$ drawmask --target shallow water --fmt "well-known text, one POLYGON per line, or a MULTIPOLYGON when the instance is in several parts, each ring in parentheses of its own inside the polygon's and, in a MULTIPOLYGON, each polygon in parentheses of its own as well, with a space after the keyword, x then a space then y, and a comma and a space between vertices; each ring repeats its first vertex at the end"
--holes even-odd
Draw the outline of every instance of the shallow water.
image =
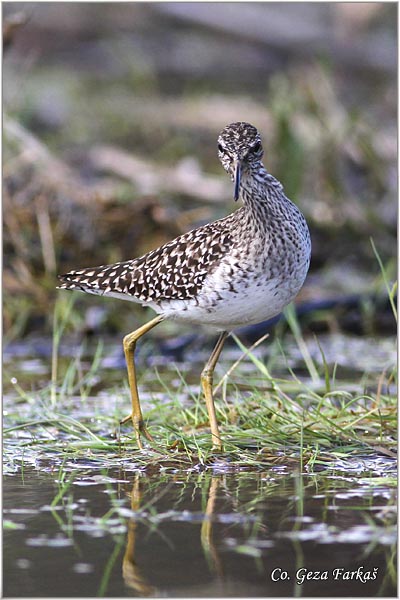
MULTIPOLYGON (((350 387, 368 372, 366 380, 377 381, 381 373, 393 369, 397 363, 397 344, 395 336, 377 337, 367 337, 351 336, 338 333, 307 338, 306 348, 311 361, 320 369, 325 361, 335 373, 336 381, 341 379, 350 387)), ((144 392, 154 383, 156 369, 168 382, 179 373, 184 373, 185 380, 199 388, 201 371, 213 347, 213 337, 200 332, 193 343, 193 334, 168 339, 159 345, 139 341, 136 356, 139 378, 143 382, 144 392)), ((39 389, 48 385, 51 372, 52 340, 41 336, 32 336, 21 342, 13 342, 5 346, 3 355, 4 373, 4 392, 13 394, 13 378, 24 384, 28 384, 30 389, 39 389)), ((305 382, 310 375, 304 364, 304 355, 292 337, 287 335, 282 343, 278 340, 267 340, 252 353, 264 362, 274 377, 288 377, 288 368, 295 369, 305 382)), ((115 337, 101 337, 100 367, 103 378, 102 388, 109 389, 115 383, 119 384, 126 379, 126 366, 121 340, 115 337)), ((83 344, 81 339, 65 337, 59 347, 59 364, 65 363, 76 357, 78 347, 83 371, 88 370, 98 347, 96 340, 83 344)), ((244 356, 232 339, 228 338, 215 372, 215 382, 237 361, 244 356)), ((234 375, 239 379, 257 375, 257 370, 250 360, 244 360, 235 368, 234 375)), ((94 376, 92 384, 97 385, 94 376)))
POLYGON ((59 473, 51 459, 43 459, 37 469, 30 467, 4 479, 3 502, 6 525, 4 536, 4 595, 9 597, 172 596, 362 596, 395 596, 394 554, 396 541, 394 491, 387 484, 388 476, 395 473, 394 461, 386 458, 358 458, 351 463, 339 461, 325 472, 300 474, 283 466, 272 467, 260 473, 230 472, 218 465, 201 472, 197 467, 184 473, 166 469, 148 477, 127 460, 119 459, 120 466, 107 469, 89 458, 80 461, 66 460, 62 468, 65 478, 64 492, 60 495, 59 473))
MULTIPOLYGON (((213 597, 236 596, 264 597, 297 596, 396 596, 395 460, 378 454, 343 458, 338 451, 327 465, 320 463, 302 473, 296 459, 262 460, 256 473, 230 464, 222 457, 207 465, 200 462, 178 469, 179 460, 159 461, 149 452, 148 462, 128 453, 116 454, 114 449, 99 456, 91 452, 87 443, 72 455, 62 449, 73 446, 67 434, 51 424, 12 429, 17 418, 34 423, 41 397, 34 392, 49 383, 49 345, 42 340, 12 348, 5 352, 5 426, 11 428, 4 445, 5 463, 3 492, 4 524, 4 567, 3 592, 6 597, 183 596, 213 597), (23 398, 15 386, 21 384, 28 394, 23 398)), ((113 386, 117 386, 119 402, 128 401, 120 389, 126 370, 119 345, 109 345, 102 359, 102 382, 93 377, 91 393, 83 402, 79 394, 69 394, 65 414, 95 426, 96 415, 109 415, 113 386)), ((393 363, 396 348, 391 342, 349 346, 333 336, 323 345, 327 362, 333 355, 338 363, 337 378, 347 370, 352 347, 354 351, 353 382, 367 363, 372 379, 393 363)), ((141 381, 144 409, 149 411, 154 401, 153 385, 160 395, 160 382, 154 379, 154 368, 171 373, 171 361, 146 351, 145 345, 138 361, 149 367, 141 381)), ((303 361, 296 347, 285 348, 287 363, 281 365, 283 372, 289 366, 298 368, 303 361)), ((197 391, 199 366, 204 357, 201 352, 192 354, 192 372, 187 377, 197 391)), ((219 374, 241 355, 237 348, 227 346, 219 374)), ((239 380, 255 374, 250 363, 243 361, 234 374, 239 380)), ((176 370, 168 382, 172 389, 179 388, 180 378, 176 370)), ((314 360, 318 360, 318 345, 307 345, 314 360)), ((81 358, 84 370, 90 367, 91 352, 81 358)), ((182 403, 188 402, 189 383, 182 395, 182 403)), ((75 344, 62 350, 68 358, 75 344)), ((279 372, 278 358, 272 371, 279 372)))

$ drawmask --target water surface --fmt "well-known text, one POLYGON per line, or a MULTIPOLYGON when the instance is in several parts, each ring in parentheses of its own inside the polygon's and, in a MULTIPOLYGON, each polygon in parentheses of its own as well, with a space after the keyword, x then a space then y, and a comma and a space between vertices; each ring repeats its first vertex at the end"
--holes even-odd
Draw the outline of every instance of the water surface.
MULTIPOLYGON (((162 461, 152 451, 143 456, 132 450, 119 451, 114 439, 109 450, 92 448, 90 436, 100 429, 104 438, 129 408, 128 391, 123 386, 126 371, 120 344, 105 345, 97 370, 90 372, 93 355, 90 347, 77 364, 86 378, 84 387, 73 382, 53 411, 49 389, 51 344, 40 338, 13 345, 4 354, 4 424, 5 428, 3 501, 4 515, 4 565, 3 594, 8 597, 123 597, 127 596, 268 597, 287 596, 363 597, 396 595, 396 465, 394 459, 366 447, 365 454, 350 455, 344 447, 329 447, 329 458, 303 467, 296 451, 271 451, 271 458, 256 454, 263 451, 255 446, 252 471, 229 462, 224 456, 205 462, 200 458, 179 468, 179 451, 162 461), (76 420, 70 430, 56 427, 59 415, 76 420)), ((384 390, 380 375, 394 366, 396 349, 393 338, 374 344, 368 339, 348 341, 338 335, 307 342, 310 356, 319 368, 321 364, 321 343, 328 364, 335 363, 336 386, 359 394, 361 374, 365 388, 384 390)), ((191 393, 198 394, 199 374, 206 357, 204 350, 192 350, 190 363, 151 352, 151 345, 142 345, 138 357, 143 408, 151 420, 156 402, 170 401, 170 390, 179 395, 179 406, 191 406, 191 393), (167 390, 159 383, 164 376, 169 385, 167 390), (185 386, 178 373, 185 372, 185 386)), ((269 345, 269 357, 258 347, 258 358, 266 361, 274 376, 293 368, 303 380, 307 377, 302 354, 294 344, 285 348, 285 360, 269 345)), ((241 361, 233 376, 243 391, 237 402, 246 400, 246 382, 262 387, 267 385, 250 361, 241 361)), ((228 344, 217 370, 216 382, 241 355, 238 348, 228 344)), ((78 344, 62 344, 59 361, 70 362, 78 344)), ((373 440, 385 450, 385 444, 393 445, 393 440, 373 440)))
POLYGON ((318 473, 302 473, 278 464, 255 474, 244 471, 230 472, 220 461, 203 471, 199 466, 185 473, 166 468, 150 476, 125 459, 114 458, 121 465, 107 469, 94 459, 66 460, 59 472, 53 461, 42 457, 36 468, 27 467, 17 475, 5 477, 3 497, 5 528, 4 594, 9 597, 172 596, 360 596, 396 596, 394 564, 396 537, 394 491, 387 483, 395 468, 394 461, 381 457, 360 457, 351 462, 337 461, 337 465, 318 473), (59 484, 60 472, 65 482, 59 484))

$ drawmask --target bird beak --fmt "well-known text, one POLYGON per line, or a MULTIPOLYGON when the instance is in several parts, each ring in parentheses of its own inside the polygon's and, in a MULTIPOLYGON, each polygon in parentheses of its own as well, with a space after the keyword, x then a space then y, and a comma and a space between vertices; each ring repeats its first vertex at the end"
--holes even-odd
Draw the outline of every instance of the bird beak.
POLYGON ((240 159, 235 162, 234 169, 234 200, 237 201, 239 197, 239 192, 241 177, 241 171, 242 167, 240 159))

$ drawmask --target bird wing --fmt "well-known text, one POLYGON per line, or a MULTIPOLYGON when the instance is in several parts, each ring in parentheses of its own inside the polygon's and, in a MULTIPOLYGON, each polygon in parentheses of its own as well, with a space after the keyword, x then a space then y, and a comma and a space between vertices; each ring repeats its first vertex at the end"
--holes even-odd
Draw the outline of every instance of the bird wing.
POLYGON ((62 289, 78 290, 101 295, 119 296, 145 303, 176 299, 184 300, 196 297, 200 290, 206 277, 216 269, 223 255, 229 252, 232 242, 227 221, 231 216, 193 230, 138 258, 113 264, 73 271, 59 277, 61 283, 58 287, 62 289))

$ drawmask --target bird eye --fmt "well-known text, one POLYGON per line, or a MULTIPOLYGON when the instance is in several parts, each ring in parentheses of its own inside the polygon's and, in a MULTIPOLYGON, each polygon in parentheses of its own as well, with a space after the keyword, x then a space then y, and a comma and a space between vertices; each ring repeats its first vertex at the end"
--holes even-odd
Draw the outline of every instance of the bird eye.
POLYGON ((258 142, 252 147, 252 151, 255 152, 259 152, 259 151, 261 148, 261 144, 262 143, 258 142))
POLYGON ((223 151, 224 153, 224 147, 220 144, 218 144, 218 151, 222 153, 223 151))

